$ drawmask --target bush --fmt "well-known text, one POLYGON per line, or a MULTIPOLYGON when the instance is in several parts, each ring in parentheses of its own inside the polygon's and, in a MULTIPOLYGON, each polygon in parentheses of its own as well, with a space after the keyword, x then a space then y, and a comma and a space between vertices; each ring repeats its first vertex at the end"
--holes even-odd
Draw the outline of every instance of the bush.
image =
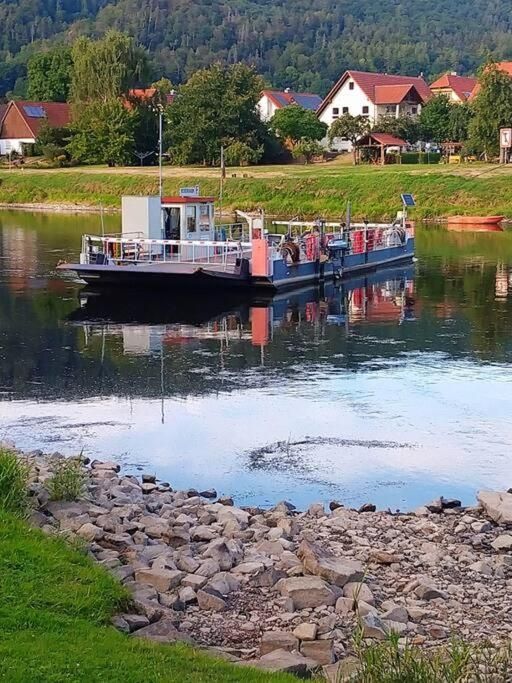
POLYGON ((225 153, 225 162, 227 166, 245 166, 251 164, 256 164, 260 160, 263 153, 263 147, 260 146, 255 149, 243 142, 239 141, 235 141, 226 148, 225 153))
POLYGON ((484 642, 480 644, 471 644, 455 641, 432 653, 407 644, 401 646, 398 635, 393 634, 383 643, 366 646, 362 645, 362 637, 356 639, 355 647, 358 661, 354 670, 349 677, 341 676, 338 683, 396 683, 459 683, 471 681, 475 683, 493 683, 509 681, 507 674, 511 669, 512 647, 509 642, 501 645, 484 642))
POLYGON ((52 500, 65 501, 73 501, 78 499, 84 494, 86 485, 86 476, 80 459, 74 458, 68 458, 59 462, 55 468, 53 475, 48 482, 48 489, 52 500))
POLYGON ((426 152, 406 152, 401 154, 401 164, 418 164, 422 163, 439 164, 441 157, 440 153, 431 152, 427 154, 426 152))
POLYGON ((28 490, 27 490, 29 475, 29 467, 12 451, 0 448, 0 511, 8 512, 21 517, 26 515, 29 510, 28 490))

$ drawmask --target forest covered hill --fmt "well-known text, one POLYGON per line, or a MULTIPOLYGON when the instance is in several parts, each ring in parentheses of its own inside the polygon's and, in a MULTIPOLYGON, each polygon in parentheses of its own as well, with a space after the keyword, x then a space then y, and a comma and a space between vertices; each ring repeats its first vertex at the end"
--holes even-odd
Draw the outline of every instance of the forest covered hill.
POLYGON ((73 39, 81 33, 98 36, 111 27, 132 35, 151 52, 155 65, 155 77, 167 76, 175 83, 181 82, 197 69, 217 60, 225 62, 245 61, 252 64, 273 86, 309 90, 323 95, 345 68, 354 68, 433 77, 448 69, 471 74, 488 54, 500 59, 512 58, 512 15, 508 0, 305 0, 0 0, 0 96, 15 86, 21 92, 23 88, 24 65, 28 56, 45 42, 73 39))

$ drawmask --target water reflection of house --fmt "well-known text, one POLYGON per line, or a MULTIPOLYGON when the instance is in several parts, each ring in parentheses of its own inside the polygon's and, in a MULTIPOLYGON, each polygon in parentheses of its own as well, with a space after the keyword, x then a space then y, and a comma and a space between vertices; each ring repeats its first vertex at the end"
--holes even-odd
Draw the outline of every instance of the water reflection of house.
MULTIPOLYGON (((29 231, 21 228, 2 225, 0 249, 1 250, 3 278, 13 292, 18 293, 25 291, 29 287, 34 288, 39 283, 36 279, 37 269, 37 235, 35 231, 29 231)), ((47 283, 45 280, 39 285, 43 286, 47 283)))

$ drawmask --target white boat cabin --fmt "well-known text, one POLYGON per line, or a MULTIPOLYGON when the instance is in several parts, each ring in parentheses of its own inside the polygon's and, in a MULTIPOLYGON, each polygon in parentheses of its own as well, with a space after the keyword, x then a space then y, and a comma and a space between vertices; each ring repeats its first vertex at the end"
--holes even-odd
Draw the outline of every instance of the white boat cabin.
POLYGON ((199 240, 214 241, 216 236, 214 210, 214 201, 213 197, 185 196, 164 197, 154 196, 123 196, 122 201, 122 238, 129 238, 180 240, 199 240))

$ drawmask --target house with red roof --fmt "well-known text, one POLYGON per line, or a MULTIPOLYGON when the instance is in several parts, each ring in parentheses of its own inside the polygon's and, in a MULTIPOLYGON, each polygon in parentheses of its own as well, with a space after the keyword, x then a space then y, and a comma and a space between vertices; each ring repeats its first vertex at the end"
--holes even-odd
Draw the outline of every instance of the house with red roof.
POLYGON ((56 128, 62 128, 69 125, 71 119, 70 106, 66 103, 21 101, 12 101, 0 109, 0 156, 15 152, 22 155, 25 145, 34 144, 42 127, 46 125, 56 128))
POLYGON ((282 91, 270 89, 262 91, 260 99, 257 106, 260 114, 260 118, 264 121, 269 121, 273 116, 277 110, 290 105, 295 104, 312 111, 316 111, 322 102, 322 98, 316 94, 310 93, 301 93, 293 91, 288 88, 282 91))
MULTIPOLYGON (((504 61, 496 63, 496 67, 500 70, 512 77, 512 61, 504 61)), ((469 99, 473 99, 477 95, 480 90, 480 84, 477 80, 469 99)))
MULTIPOLYGON (((360 115, 367 117, 372 125, 376 124, 379 119, 384 116, 392 116, 397 118, 404 115, 411 116, 419 115, 422 106, 431 96, 430 88, 422 77, 413 77, 347 70, 333 86, 317 110, 318 117, 330 127, 333 122, 345 113, 354 116, 360 115)), ((341 151, 347 151, 351 150, 351 144, 346 140, 339 140, 334 146, 341 151)))
POLYGON ((430 85, 430 89, 433 95, 446 95, 450 101, 458 103, 466 102, 470 97, 477 83, 477 79, 473 77, 460 76, 455 72, 451 72, 445 74, 436 80, 430 85))

